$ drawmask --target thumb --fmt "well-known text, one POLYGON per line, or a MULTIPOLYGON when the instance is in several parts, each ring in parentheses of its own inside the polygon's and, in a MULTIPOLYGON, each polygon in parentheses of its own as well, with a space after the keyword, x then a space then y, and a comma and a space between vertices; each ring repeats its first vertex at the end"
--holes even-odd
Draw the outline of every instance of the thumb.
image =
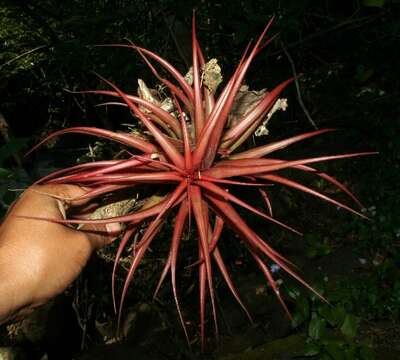
POLYGON ((122 230, 121 224, 116 222, 117 223, 101 224, 86 224, 79 229, 79 231, 86 233, 86 234, 94 249, 99 249, 111 243, 118 238, 122 230))

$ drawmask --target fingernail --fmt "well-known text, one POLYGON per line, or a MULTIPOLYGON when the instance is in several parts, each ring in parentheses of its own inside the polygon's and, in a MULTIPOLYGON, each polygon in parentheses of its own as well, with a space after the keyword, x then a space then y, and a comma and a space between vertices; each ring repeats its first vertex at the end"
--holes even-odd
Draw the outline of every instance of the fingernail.
POLYGON ((121 231, 121 227, 120 223, 119 223, 115 222, 117 223, 112 223, 106 224, 106 228, 109 235, 116 235, 121 231))

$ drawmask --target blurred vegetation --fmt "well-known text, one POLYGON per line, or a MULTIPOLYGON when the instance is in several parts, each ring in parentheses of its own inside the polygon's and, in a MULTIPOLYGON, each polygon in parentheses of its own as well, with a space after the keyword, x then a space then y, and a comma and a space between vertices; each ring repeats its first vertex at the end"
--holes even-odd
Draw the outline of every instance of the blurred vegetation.
MULTIPOLYGON (((365 205, 364 211, 372 218, 371 222, 354 218, 303 199, 290 200, 285 193, 281 194, 286 209, 278 211, 279 218, 301 224, 308 233, 301 242, 302 252, 315 284, 333 305, 328 306, 288 282, 289 301, 294 311, 293 332, 303 333, 308 338, 304 356, 320 359, 373 359, 375 353, 394 346, 400 358, 400 344, 387 344, 389 323, 400 328, 400 194, 400 139, 400 66, 400 0, 352 0, 339 2, 332 0, 254 0, 240 1, 148 0, 0 0, 0 200, 3 214, 15 196, 6 189, 27 186, 38 174, 63 165, 64 159, 57 150, 73 149, 75 158, 86 153, 85 142, 79 150, 71 140, 61 140, 46 160, 46 169, 37 169, 34 161, 24 161, 22 152, 47 133, 65 126, 84 125, 118 128, 130 120, 127 113, 118 109, 94 107, 99 100, 94 97, 70 94, 64 90, 95 89, 104 86, 92 72, 97 72, 118 84, 123 89, 136 92, 138 77, 155 86, 149 71, 133 51, 98 47, 93 45, 132 41, 157 52, 185 73, 190 63, 190 26, 192 9, 196 9, 199 39, 208 57, 218 58, 226 78, 231 74, 249 40, 257 35, 273 14, 276 18, 272 31, 281 34, 255 62, 246 79, 253 89, 267 88, 293 75, 292 62, 299 80, 301 98, 313 121, 320 127, 336 127, 342 129, 337 134, 314 142, 312 148, 324 153, 364 150, 379 150, 380 157, 329 164, 327 171, 348 183, 365 205), (318 277, 318 264, 333 258, 342 267, 350 266, 336 255, 342 250, 353 254, 358 266, 357 271, 337 277, 332 269, 318 277)), ((269 141, 313 128, 298 100, 298 93, 293 85, 286 94, 289 99, 289 110, 271 123, 269 141)), ((330 192, 326 185, 320 181, 314 187, 330 192)), ((279 237, 275 242, 278 249, 287 246, 279 237)))

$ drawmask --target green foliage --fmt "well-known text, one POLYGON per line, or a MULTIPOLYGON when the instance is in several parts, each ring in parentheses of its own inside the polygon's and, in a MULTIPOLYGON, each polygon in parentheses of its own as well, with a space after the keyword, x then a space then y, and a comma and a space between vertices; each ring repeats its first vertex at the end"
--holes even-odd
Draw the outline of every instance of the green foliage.
MULTIPOLYGON (((318 299, 313 296, 305 297, 295 290, 291 290, 290 295, 295 300, 296 306, 296 310, 294 314, 293 326, 296 327, 304 326, 308 337, 304 355, 310 357, 315 357, 319 359, 366 359, 364 360, 374 359, 374 354, 370 345, 359 341, 356 337, 359 328, 360 318, 349 311, 344 301, 333 301, 329 298, 332 304, 323 303, 318 299)), ((328 291, 325 295, 329 295, 328 291)))
POLYGON ((13 139, 2 146, 0 148, 0 167, 4 165, 4 162, 9 158, 23 149, 27 147, 26 146, 28 139, 24 138, 16 138, 18 139, 13 139))
POLYGON ((308 234, 305 236, 305 240, 307 245, 306 251, 306 255, 310 258, 314 258, 322 256, 329 255, 332 251, 333 250, 332 245, 329 240, 329 239, 325 237, 325 238, 321 239, 317 234, 308 234))
POLYGON ((363 5, 367 7, 378 7, 380 8, 384 6, 385 4, 385 0, 362 0, 362 5, 363 5))

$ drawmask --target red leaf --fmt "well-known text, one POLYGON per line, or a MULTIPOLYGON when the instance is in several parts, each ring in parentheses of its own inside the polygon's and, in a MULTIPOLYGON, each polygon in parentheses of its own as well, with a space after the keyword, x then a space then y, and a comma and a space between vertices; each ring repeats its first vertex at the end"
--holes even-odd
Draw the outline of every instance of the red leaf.
POLYGON ((318 130, 306 133, 276 142, 268 144, 263 146, 257 147, 251 149, 240 153, 234 154, 229 156, 229 159, 236 159, 255 158, 259 158, 276 151, 283 149, 292 144, 302 140, 328 132, 335 131, 335 129, 321 129, 323 130, 318 130))
POLYGON ((29 155, 29 154, 48 141, 53 138, 64 134, 73 133, 78 133, 82 134, 91 135, 112 140, 137 149, 142 151, 146 153, 155 153, 159 150, 152 144, 140 138, 135 136, 122 133, 117 133, 110 131, 98 128, 90 127, 73 127, 54 132, 48 136, 32 148, 25 156, 29 155))

